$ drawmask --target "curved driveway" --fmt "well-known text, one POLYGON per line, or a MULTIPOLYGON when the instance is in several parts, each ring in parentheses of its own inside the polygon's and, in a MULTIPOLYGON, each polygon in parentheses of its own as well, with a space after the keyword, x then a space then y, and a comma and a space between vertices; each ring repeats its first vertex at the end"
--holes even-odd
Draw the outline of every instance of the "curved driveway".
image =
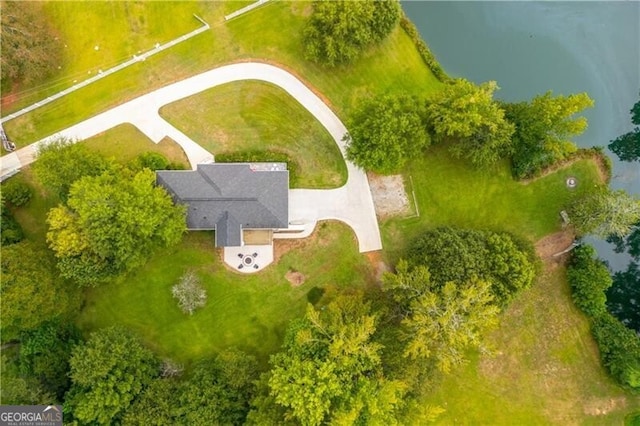
MULTIPOLYGON (((182 146, 193 168, 200 163, 213 161, 214 156, 159 116, 159 110, 162 106, 222 84, 244 80, 261 80, 277 85, 291 95, 325 127, 335 141, 344 157, 346 149, 342 139, 347 130, 345 126, 321 99, 292 74, 274 66, 261 63, 238 63, 217 68, 194 76, 139 97, 75 125, 11 154, 2 157, 2 175, 10 173, 11 169, 30 163, 33 159, 37 145, 61 137, 77 140, 86 139, 123 123, 131 123, 156 143, 168 136, 182 146)), ((313 226, 317 220, 333 219, 345 222, 355 231, 358 240, 360 252, 378 250, 382 247, 376 215, 368 181, 365 173, 345 159, 348 171, 348 182, 338 189, 322 190, 291 189, 289 200, 289 217, 292 224, 313 226)))

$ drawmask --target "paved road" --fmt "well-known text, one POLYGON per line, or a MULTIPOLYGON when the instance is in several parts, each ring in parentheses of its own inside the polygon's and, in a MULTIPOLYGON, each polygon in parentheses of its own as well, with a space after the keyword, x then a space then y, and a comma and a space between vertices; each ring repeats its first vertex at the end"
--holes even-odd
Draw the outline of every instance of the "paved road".
MULTIPOLYGON (((9 174, 16 166, 29 164, 33 160, 37 145, 62 137, 77 140, 86 139, 123 123, 131 123, 157 143, 167 135, 182 146, 194 170, 198 163, 213 161, 213 155, 160 117, 157 113, 162 106, 222 84, 245 80, 261 80, 277 85, 287 92, 315 116, 331 135, 344 157, 345 147, 342 138, 347 128, 322 100, 292 74, 274 66, 261 63, 238 63, 217 68, 156 90, 91 118, 22 149, 3 157, 0 175, 9 174)), ((348 180, 343 187, 331 190, 317 190, 295 189, 290 191, 290 222, 299 224, 328 219, 343 221, 353 228, 358 240, 360 252, 374 251, 382 248, 378 224, 368 181, 365 173, 347 160, 348 180)))

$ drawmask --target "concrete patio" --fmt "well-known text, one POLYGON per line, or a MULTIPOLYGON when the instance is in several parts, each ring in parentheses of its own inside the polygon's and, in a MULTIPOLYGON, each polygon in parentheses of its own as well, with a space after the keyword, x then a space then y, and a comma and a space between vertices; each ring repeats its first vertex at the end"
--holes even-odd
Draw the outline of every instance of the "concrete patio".
POLYGON ((260 271, 272 263, 274 259, 273 250, 273 245, 246 245, 239 247, 223 247, 223 260, 229 267, 238 272, 246 274, 254 273, 260 271))

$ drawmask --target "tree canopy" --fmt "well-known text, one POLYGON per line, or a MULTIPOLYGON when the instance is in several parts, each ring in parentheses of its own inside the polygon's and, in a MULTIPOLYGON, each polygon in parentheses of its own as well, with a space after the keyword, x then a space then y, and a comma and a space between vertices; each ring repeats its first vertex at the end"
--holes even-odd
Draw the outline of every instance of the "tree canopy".
POLYGON ((516 126, 513 136, 513 146, 514 152, 512 158, 513 173, 518 178, 527 178, 558 161, 565 159, 570 154, 577 150, 576 145, 571 141, 572 137, 582 134, 587 127, 587 120, 584 116, 574 117, 585 109, 593 106, 594 102, 585 92, 568 96, 559 95, 554 97, 550 91, 544 94, 534 97, 530 102, 510 103, 503 104, 507 119, 516 126))
POLYGON ((591 246, 580 246, 573 250, 570 264, 567 271, 567 277, 572 289, 572 297, 574 302, 582 311, 591 316, 596 316, 602 314, 606 311, 606 296, 605 292, 612 284, 612 279, 606 266, 601 260, 594 259, 595 251, 591 246))
POLYGON ((55 72, 62 61, 62 47, 54 29, 50 24, 42 10, 42 5, 37 2, 6 1, 2 3, 0 32, 2 44, 2 50, 0 71, 2 91, 10 90, 15 83, 30 84, 41 81, 55 72))
POLYGON ((295 321, 289 327, 282 352, 271 357, 272 367, 267 377, 268 397, 257 398, 253 404, 255 408, 250 417, 255 422, 259 419, 265 419, 265 411, 283 415, 279 422, 289 419, 301 424, 316 425, 327 423, 350 424, 393 424, 403 405, 403 396, 407 387, 402 383, 384 378, 380 356, 381 346, 372 340, 376 327, 376 315, 371 313, 369 306, 356 296, 342 296, 332 302, 319 312, 309 305, 304 319, 295 321))
POLYGON ((570 218, 577 232, 582 235, 593 234, 605 239, 611 235, 623 237, 630 233, 636 223, 640 222, 640 200, 631 196, 624 190, 610 190, 606 188, 600 188, 587 195, 576 200, 570 207, 570 218))
POLYGON ((467 230, 444 227, 421 234, 411 245, 408 259, 411 265, 428 267, 434 285, 443 286, 448 282, 467 283, 476 278, 490 283, 492 293, 497 304, 503 305, 509 302, 518 291, 529 286, 534 278, 535 270, 532 259, 531 250, 525 243, 506 233, 496 233, 488 231, 467 230))
POLYGON ((74 183, 70 191, 67 205, 61 205, 50 210, 47 219, 49 226, 47 241, 58 259, 58 266, 63 275, 83 285, 93 285, 141 264, 157 248, 174 244, 179 241, 186 228, 184 207, 175 205, 165 190, 154 185, 155 179, 154 173, 146 169, 132 176, 127 170, 114 169, 96 177, 87 176, 74 183))
POLYGON ((358 107, 349 121, 350 132, 344 138, 348 142, 347 153, 347 158, 364 169, 384 174, 393 173, 402 169, 407 160, 419 154, 429 144, 430 140, 424 124, 424 106, 417 98, 406 95, 388 95, 377 98, 368 99, 358 107))
POLYGON ((84 423, 97 424, 112 424, 118 421, 123 413, 137 396, 147 387, 158 373, 158 362, 152 353, 141 345, 139 341, 124 330, 113 327, 93 332, 87 342, 74 348, 70 361, 72 386, 67 396, 66 401, 74 418, 84 423))
POLYGON ((493 100, 493 93, 499 88, 494 80, 478 85, 464 79, 457 79, 445 85, 443 89, 436 92, 427 100, 426 111, 427 120, 434 135, 438 140, 453 139, 451 151, 454 155, 468 159, 477 166, 487 166, 493 164, 511 153, 511 137, 515 127, 505 119, 503 110, 497 102, 493 100))
POLYGON ((52 319, 68 317, 78 309, 80 302, 79 292, 76 288, 58 277, 54 261, 45 247, 29 241, 22 242, 2 248, 0 299, 2 314, 2 320, 0 326, 2 341, 7 341, 17 338, 21 332, 31 330, 52 319))
POLYGON ((440 372, 449 373, 452 367, 464 362, 466 349, 481 347, 481 334, 497 325, 499 309, 493 302, 490 283, 475 279, 465 283, 455 283, 450 281, 441 286, 433 285, 425 266, 419 266, 410 270, 408 263, 403 261, 398 264, 396 274, 386 274, 384 281, 384 290, 394 292, 394 297, 402 307, 401 335, 406 344, 404 351, 404 356, 413 360, 423 358, 431 360, 440 372))
POLYGON ((313 2, 313 10, 304 31, 305 56, 316 62, 332 66, 350 62, 359 57, 364 49, 381 41, 388 36, 398 22, 401 14, 401 9, 398 0, 327 1, 323 0, 313 2))
MULTIPOLYGON (((610 150, 616 154, 621 161, 640 161, 640 127, 636 127, 631 131, 626 133, 613 140, 608 146, 610 150)), ((640 100, 635 103, 631 110, 631 122, 637 126, 640 126, 640 100)))
POLYGON ((97 176, 103 173, 109 166, 108 162, 99 154, 90 150, 84 145, 63 139, 60 139, 39 147, 38 151, 37 160, 32 166, 37 179, 46 189, 59 196, 62 200, 66 200, 71 186, 76 181, 85 176, 97 176))

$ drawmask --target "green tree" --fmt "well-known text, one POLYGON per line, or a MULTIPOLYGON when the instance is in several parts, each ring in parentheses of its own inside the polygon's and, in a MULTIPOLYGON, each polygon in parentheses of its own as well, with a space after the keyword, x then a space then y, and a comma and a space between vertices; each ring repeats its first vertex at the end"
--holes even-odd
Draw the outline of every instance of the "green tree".
POLYGON ((9 203, 15 207, 25 206, 32 198, 33 192, 30 186, 22 179, 15 177, 10 179, 2 185, 2 192, 3 200, 9 203))
POLYGON ((42 4, 36 2, 2 1, 0 33, 2 48, 0 72, 1 86, 3 92, 10 90, 15 83, 19 83, 29 85, 40 82, 54 73, 62 62, 62 51, 60 42, 42 9, 42 4))
POLYGON ((244 424, 249 408, 249 403, 254 393, 255 386, 254 382, 258 378, 257 365, 255 358, 237 350, 228 350, 218 355, 214 360, 203 362, 196 366, 189 378, 181 387, 179 400, 180 424, 196 424, 203 419, 209 419, 212 424, 244 424))
POLYGON ((630 328, 640 333, 640 266, 637 262, 631 261, 626 270, 616 272, 613 276, 613 284, 608 290, 606 296, 606 300, 608 311, 630 328))
POLYGON ((60 279, 57 275, 54 261, 45 247, 29 241, 25 241, 2 248, 1 269, 0 303, 2 310, 2 319, 0 327, 3 342, 18 338, 21 332, 31 330, 52 319, 69 317, 79 308, 80 300, 80 295, 76 287, 60 279))
MULTIPOLYGON (((608 146, 610 150, 616 154, 621 161, 628 161, 628 162, 640 160, 640 127, 635 127, 632 131, 620 136, 611 142, 608 146)), ((640 100, 635 103, 631 110, 631 122, 637 126, 640 125, 640 100)))
POLYGON ((173 426, 178 424, 177 411, 180 408, 176 402, 176 397, 180 391, 180 382, 176 379, 157 379, 153 380, 142 394, 128 408, 122 418, 122 425, 139 426, 173 426))
POLYGON ((513 136, 513 147, 512 166, 514 175, 518 178, 524 178, 533 176, 544 168, 566 158, 577 150, 576 145, 571 141, 572 137, 582 134, 587 127, 587 120, 584 116, 574 117, 585 109, 593 106, 593 100, 585 93, 576 94, 568 96, 553 96, 551 91, 542 95, 536 96, 529 102, 523 102, 503 105, 507 119, 516 126, 513 136))
POLYGON ((100 424, 110 424, 117 423, 124 412, 132 402, 151 382, 158 373, 158 362, 152 353, 141 345, 140 341, 123 330, 114 327, 93 332, 86 343, 73 349, 70 361, 72 386, 65 401, 72 413, 74 418, 83 423, 100 424))
POLYGON ((450 138, 455 140, 451 147, 451 151, 455 156, 467 158, 474 164, 478 166, 488 166, 511 153, 511 136, 514 130, 514 126, 505 119, 503 110, 497 102, 493 100, 493 92, 499 88, 495 81, 486 82, 478 86, 469 81, 462 79, 456 79, 431 96, 428 100, 426 108, 426 115, 429 126, 435 137, 439 140, 450 138))
POLYGON ((61 198, 61 200, 66 200, 72 184, 81 178, 87 176, 98 176, 109 168, 109 163, 99 154, 88 149, 85 145, 64 139, 59 139, 39 147, 36 161, 32 166, 35 175, 38 180, 45 188, 61 198))
POLYGON ((381 41, 386 38, 398 23, 401 13, 401 9, 398 0, 365 0, 356 2, 341 0, 337 1, 314 1, 313 10, 304 31, 305 56, 313 61, 332 66, 350 62, 360 56, 364 49, 381 41))
POLYGON ((429 231, 419 236, 410 247, 408 260, 412 266, 426 266, 429 270, 433 283, 438 286, 444 286, 447 282, 466 283, 475 278, 491 283, 491 288, 496 304, 505 305, 521 290, 528 287, 534 278, 535 272, 533 261, 532 248, 525 242, 505 233, 494 233, 489 231, 467 230, 443 227, 429 231))
POLYGON ((608 146, 609 149, 616 154, 621 161, 631 162, 640 160, 640 127, 636 127, 633 131, 627 133, 620 136, 611 142, 608 146))
POLYGON ((83 285, 94 285, 143 263, 156 248, 172 245, 179 241, 186 228, 184 207, 175 205, 165 190, 154 185, 155 174, 146 168, 132 177, 128 176, 127 170, 113 170, 96 177, 84 177, 72 186, 67 204, 51 209, 47 219, 49 226, 47 241, 58 259, 58 266, 63 275, 83 285))
POLYGON ((23 230, 19 223, 18 223, 9 209, 5 204, 5 196, 0 192, 0 244, 2 247, 17 243, 23 240, 24 236, 23 230))
POLYGON ((406 343, 403 356, 412 360, 425 359, 432 361, 438 370, 444 373, 449 373, 451 368, 464 362, 466 349, 481 347, 481 337, 483 333, 497 325, 499 309, 493 302, 490 283, 474 280, 462 285, 450 282, 434 290, 427 269, 421 266, 410 270, 407 262, 401 261, 397 266, 397 274, 387 274, 384 279, 384 291, 392 291, 396 300, 402 307, 403 315, 402 324, 402 338, 406 343))
POLYGON ((422 104, 417 98, 406 95, 389 95, 367 100, 357 108, 350 120, 349 127, 351 131, 343 138, 348 142, 347 151, 347 158, 364 169, 384 174, 394 173, 402 169, 407 160, 420 154, 425 147, 429 145, 430 140, 425 128, 424 117, 424 108, 422 104))
POLYGON ((17 360, 9 356, 5 348, 0 354, 0 376, 2 379, 2 386, 0 386, 0 404, 5 405, 33 405, 50 404, 55 401, 54 395, 47 393, 36 379, 29 377, 25 377, 19 373, 17 360))
POLYGON ((602 314, 606 311, 606 297, 605 292, 612 284, 612 279, 605 264, 599 260, 594 259, 595 251, 591 246, 580 246, 573 250, 571 260, 567 272, 567 277, 572 289, 572 297, 574 302, 583 312, 592 317, 602 314))
POLYGON ((631 114, 631 122, 636 125, 640 125, 640 100, 633 105, 633 106, 630 112, 631 114))
POLYGON ((72 325, 56 322, 50 322, 40 326, 36 329, 23 334, 21 338, 19 363, 21 374, 37 379, 44 390, 51 393, 57 397, 57 401, 62 401, 64 394, 70 386, 69 369, 69 360, 72 348, 81 341, 80 331, 72 325))
POLYGON ((606 366, 612 376, 621 384, 637 390, 640 389, 640 337, 632 330, 627 327, 609 313, 605 313, 595 318, 593 322, 593 334, 598 345, 604 365, 606 366))
POLYGON ((576 200, 571 206, 569 211, 570 219, 574 225, 576 230, 580 235, 593 234, 605 239, 611 235, 622 237, 630 233, 636 223, 640 222, 640 200, 631 196, 623 190, 610 190, 606 188, 601 188, 589 194, 576 200))
MULTIPOLYGON (((357 296, 341 296, 319 311, 309 305, 304 319, 292 322, 286 335, 283 352, 273 356, 271 360, 272 368, 267 378, 269 398, 258 399, 256 411, 270 411, 272 415, 284 411, 284 420, 292 420, 300 424, 315 425, 326 423, 345 424, 395 424, 404 404, 403 398, 407 387, 401 382, 386 379, 383 374, 380 356, 381 346, 373 341, 373 335, 376 329, 376 315, 371 313, 369 305, 357 296)), ((254 420, 267 417, 254 412, 250 418, 254 420)))

